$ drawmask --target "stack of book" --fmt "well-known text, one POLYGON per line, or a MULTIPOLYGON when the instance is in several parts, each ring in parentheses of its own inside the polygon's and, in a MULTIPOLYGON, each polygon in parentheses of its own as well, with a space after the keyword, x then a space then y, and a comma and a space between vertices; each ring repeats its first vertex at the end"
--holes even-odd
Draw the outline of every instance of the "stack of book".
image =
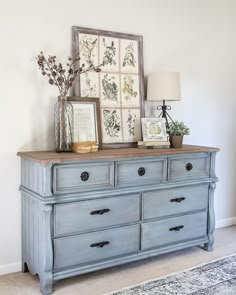
POLYGON ((170 148, 170 144, 169 140, 165 140, 167 141, 138 141, 137 147, 139 148, 148 149, 163 149, 170 148))

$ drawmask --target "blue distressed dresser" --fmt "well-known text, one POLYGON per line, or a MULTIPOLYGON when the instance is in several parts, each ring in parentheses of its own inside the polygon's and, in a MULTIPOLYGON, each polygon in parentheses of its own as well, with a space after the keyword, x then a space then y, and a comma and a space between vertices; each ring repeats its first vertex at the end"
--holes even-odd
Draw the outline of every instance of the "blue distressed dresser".
POLYGON ((54 282, 61 279, 121 264, 196 245, 204 245, 204 250, 213 251, 214 214, 213 197, 217 178, 215 174, 215 159, 217 148, 184 145, 182 149, 148 150, 134 148, 124 149, 107 149, 94 153, 84 154, 45 152, 22 152, 18 153, 21 158, 22 230, 22 270, 39 275, 41 290, 44 295, 52 293, 52 287, 54 282))

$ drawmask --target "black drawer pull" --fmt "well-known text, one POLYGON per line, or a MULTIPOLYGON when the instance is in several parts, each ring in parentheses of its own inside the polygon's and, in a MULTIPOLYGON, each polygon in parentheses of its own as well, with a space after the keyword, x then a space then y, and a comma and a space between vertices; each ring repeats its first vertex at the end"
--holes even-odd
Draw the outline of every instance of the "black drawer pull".
POLYGON ((80 177, 82 181, 87 181, 89 178, 89 173, 85 171, 81 173, 80 177))
POLYGON ((191 163, 187 163, 186 166, 186 170, 188 171, 192 170, 193 166, 191 163))
POLYGON ((170 230, 168 231, 179 231, 185 227, 182 225, 178 226, 168 229, 170 230))
POLYGON ((145 173, 145 168, 144 167, 140 167, 138 170, 138 174, 139 176, 143 176, 145 173))
POLYGON ((185 197, 181 197, 179 198, 175 198, 170 200, 170 202, 174 202, 179 203, 185 200, 185 197))
POLYGON ((94 248, 92 247, 102 248, 110 243, 109 241, 102 241, 104 242, 95 243, 90 245, 90 247, 91 247, 94 248))
POLYGON ((107 208, 107 209, 96 210, 89 213, 92 215, 104 215, 102 214, 107 213, 111 210, 107 208))

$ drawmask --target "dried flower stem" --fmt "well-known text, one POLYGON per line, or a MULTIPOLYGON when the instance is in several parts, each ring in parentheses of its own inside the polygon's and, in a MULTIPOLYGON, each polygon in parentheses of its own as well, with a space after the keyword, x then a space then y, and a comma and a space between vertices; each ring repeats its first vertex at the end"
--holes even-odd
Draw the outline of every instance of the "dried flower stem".
POLYGON ((49 84, 57 86, 59 90, 61 96, 66 96, 69 90, 72 86, 78 74, 85 73, 89 71, 94 71, 98 72, 101 71, 100 67, 104 65, 95 66, 89 65, 88 69, 84 69, 85 65, 83 63, 81 67, 76 68, 76 63, 80 60, 79 53, 74 58, 68 57, 68 63, 66 64, 68 68, 66 72, 61 63, 56 64, 56 56, 50 56, 46 59, 42 51, 36 58, 39 66, 39 68, 44 76, 46 75, 49 79, 49 84))

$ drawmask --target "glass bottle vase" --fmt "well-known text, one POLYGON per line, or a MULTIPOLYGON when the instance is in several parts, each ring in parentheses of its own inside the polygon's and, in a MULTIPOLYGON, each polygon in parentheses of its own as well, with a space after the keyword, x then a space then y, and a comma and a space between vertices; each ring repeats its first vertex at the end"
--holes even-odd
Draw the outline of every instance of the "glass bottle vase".
POLYGON ((55 138, 56 152, 67 152, 72 150, 73 134, 73 108, 72 104, 68 101, 67 102, 67 97, 61 96, 60 95, 59 99, 54 108, 54 116, 55 134, 55 138))

